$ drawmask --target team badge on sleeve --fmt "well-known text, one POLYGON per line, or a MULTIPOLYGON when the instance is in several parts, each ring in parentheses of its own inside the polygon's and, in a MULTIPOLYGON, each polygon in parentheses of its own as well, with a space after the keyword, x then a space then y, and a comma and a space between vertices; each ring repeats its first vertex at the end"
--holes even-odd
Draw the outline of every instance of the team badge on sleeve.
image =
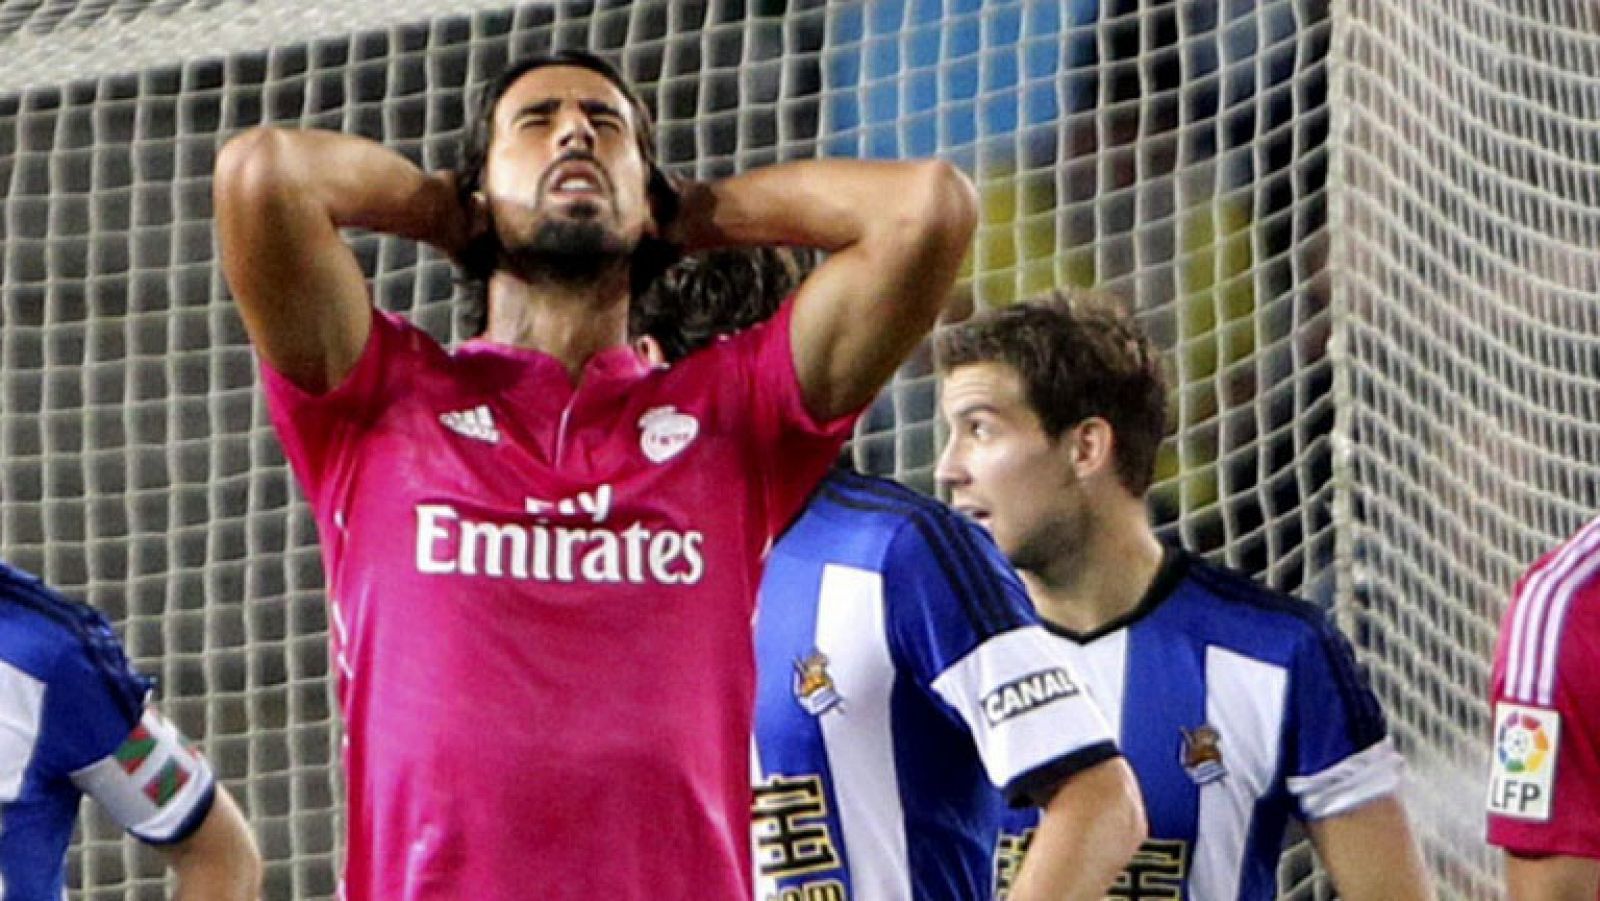
POLYGON ((1498 702, 1495 708, 1494 745, 1487 804, 1490 813, 1511 818, 1542 822, 1549 820, 1555 783, 1554 776, 1559 748, 1560 714, 1552 710, 1498 702))

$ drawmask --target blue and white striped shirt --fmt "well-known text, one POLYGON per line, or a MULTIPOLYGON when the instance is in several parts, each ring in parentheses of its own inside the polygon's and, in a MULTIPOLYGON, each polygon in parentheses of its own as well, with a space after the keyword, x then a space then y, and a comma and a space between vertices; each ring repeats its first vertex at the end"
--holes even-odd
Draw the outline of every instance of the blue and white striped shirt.
POLYGON ((92 608, 67 600, 28 574, 0 563, 0 897, 7 901, 60 901, 64 896, 64 860, 82 796, 88 794, 137 837, 152 844, 179 841, 194 831, 210 808, 215 788, 209 768, 146 703, 152 683, 132 670, 109 624, 92 608))
POLYGON ((758 671, 755 836, 759 900, 858 901, 973 899, 988 895, 991 862, 1006 799, 1025 804, 1040 790, 1117 753, 1106 723, 1033 613, 1022 586, 985 533, 940 503, 888 481, 837 470, 822 483, 807 509, 773 549, 766 564, 757 628, 758 671))
MULTIPOLYGON (((1140 605, 1128 616, 1086 636, 1051 629, 1111 723, 1145 797, 1150 837, 1112 892, 1117 898, 1264 901, 1276 896, 1275 874, 1289 817, 1313 820, 1343 813, 1397 789, 1402 763, 1387 735, 1383 714, 1345 640, 1321 610, 1181 551, 1169 550, 1159 573, 1140 605)), ((998 896, 1003 898, 1037 819, 1029 811, 1010 812, 997 863, 998 896)))

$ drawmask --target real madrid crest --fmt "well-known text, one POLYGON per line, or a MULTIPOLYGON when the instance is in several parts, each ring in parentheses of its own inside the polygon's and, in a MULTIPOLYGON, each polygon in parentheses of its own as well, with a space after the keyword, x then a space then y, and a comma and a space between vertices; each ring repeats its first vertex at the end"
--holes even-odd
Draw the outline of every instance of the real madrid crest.
POLYGON ((664 406, 650 409, 641 416, 638 422, 641 432, 640 444, 644 455, 654 463, 662 463, 681 453, 698 435, 698 422, 693 416, 677 412, 675 406, 664 406))
POLYGON ((1182 736, 1180 762, 1191 779, 1198 785, 1205 785, 1219 780, 1228 775, 1220 745, 1220 732, 1210 725, 1203 724, 1192 730, 1180 729, 1182 736))

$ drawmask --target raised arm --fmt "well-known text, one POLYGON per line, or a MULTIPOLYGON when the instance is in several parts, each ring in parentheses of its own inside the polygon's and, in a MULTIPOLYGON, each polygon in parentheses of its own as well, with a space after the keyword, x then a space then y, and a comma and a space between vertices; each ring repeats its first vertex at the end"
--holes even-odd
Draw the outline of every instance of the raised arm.
POLYGON ((970 244, 977 220, 976 194, 969 180, 951 165, 939 161, 898 162, 820 160, 771 166, 725 180, 686 185, 680 212, 668 236, 689 251, 731 245, 788 244, 822 249, 831 255, 800 287, 791 327, 795 366, 810 413, 824 420, 855 410, 870 400, 935 323, 970 244))
POLYGON ((262 873, 261 858, 244 818, 228 793, 218 783, 212 807, 199 827, 185 839, 162 850, 178 882, 173 901, 254 901, 260 897, 262 873))
POLYGON ((371 326, 368 293, 357 261, 338 229, 357 226, 429 243, 452 253, 465 242, 466 219, 449 174, 427 175, 399 154, 365 139, 329 132, 258 128, 230 139, 219 154, 214 183, 215 212, 224 272, 253 343, 267 362, 304 390, 319 394, 339 384, 358 360, 371 326))

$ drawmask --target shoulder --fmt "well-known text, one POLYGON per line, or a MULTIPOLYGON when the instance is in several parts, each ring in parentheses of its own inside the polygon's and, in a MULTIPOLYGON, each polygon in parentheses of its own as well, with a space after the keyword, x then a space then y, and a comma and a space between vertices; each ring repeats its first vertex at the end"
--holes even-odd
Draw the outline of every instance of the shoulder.
POLYGON ((1505 615, 1497 651, 1497 665, 1504 665, 1506 697, 1546 705, 1553 698, 1556 670, 1575 672, 1600 665, 1600 518, 1596 518, 1532 565, 1517 583, 1505 615))
POLYGON ((1327 610, 1313 603, 1267 586, 1241 572, 1209 562, 1189 553, 1189 559, 1183 583, 1201 600, 1210 621, 1205 627, 1218 642, 1240 652, 1258 656, 1335 652, 1341 655, 1348 653, 1348 642, 1335 626, 1327 610))
POLYGON ((101 614, 90 606, 66 598, 32 575, 0 563, 0 660, 53 689, 87 688, 97 691, 103 686, 109 687, 126 713, 136 715, 152 682, 134 674, 114 630, 101 614))
POLYGON ((818 518, 834 524, 847 524, 880 535, 885 567, 919 566, 933 557, 966 564, 999 562, 988 552, 992 543, 981 529, 938 500, 889 479, 857 473, 846 469, 835 469, 819 484, 811 506, 818 518))

